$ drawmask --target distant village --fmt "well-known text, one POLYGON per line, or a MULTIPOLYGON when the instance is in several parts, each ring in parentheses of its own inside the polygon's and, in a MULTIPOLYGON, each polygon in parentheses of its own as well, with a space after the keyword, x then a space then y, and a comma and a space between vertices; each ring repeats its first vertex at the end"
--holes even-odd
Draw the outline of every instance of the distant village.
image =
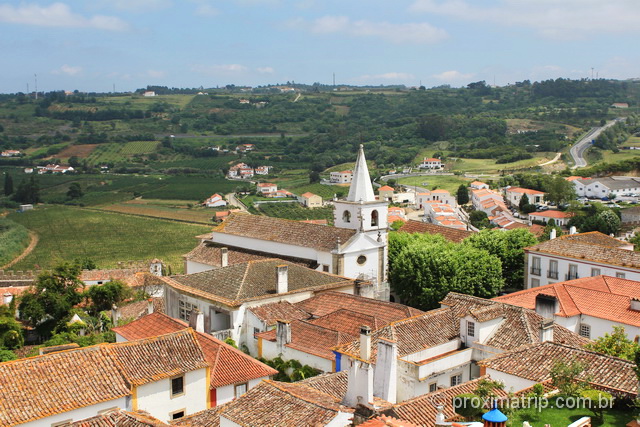
MULTIPOLYGON (((104 312, 116 341, 84 347, 69 343, 40 349, 40 355, 0 363, 0 426, 305 426, 506 426, 511 415, 503 403, 515 397, 549 398, 558 394, 557 366, 581 361, 581 371, 568 381, 621 400, 632 400, 639 396, 635 362, 590 349, 590 343, 614 333, 621 325, 632 342, 640 338, 640 254, 628 240, 598 232, 579 233, 567 223, 572 215, 546 202, 544 192, 513 186, 497 189, 477 179, 469 184, 466 204, 446 190, 372 184, 362 145, 352 169, 330 172, 325 185, 345 186, 347 197, 325 200, 309 191, 296 195, 270 182, 256 182, 256 192, 264 198, 292 198, 306 208, 333 207, 333 225, 253 215, 234 208, 223 212, 213 230, 197 237, 193 249, 183 256, 185 274, 168 275, 160 259, 110 270, 83 270, 78 278, 87 288, 117 280, 147 295, 145 299, 123 303, 104 312), (525 229, 540 237, 551 221, 554 227, 548 239, 524 248, 523 290, 487 298, 450 291, 433 310, 418 310, 412 300, 402 301, 389 286, 389 230, 415 235, 439 235, 447 242, 460 242, 480 232, 470 221, 470 211, 481 211, 496 230, 525 229), (477 408, 477 421, 469 421, 469 413, 452 403, 460 395, 492 397, 493 401, 477 408), (524 197, 534 209, 524 216, 518 209, 524 197)), ((640 179, 632 177, 589 178, 567 177, 580 200, 640 197, 640 179)), ((16 302, 38 279, 37 272, 0 272, 1 307, 16 311, 16 302)), ((238 163, 230 167, 226 177, 233 180, 268 179, 272 167, 238 163)), ((415 168, 436 173, 446 167, 439 158, 426 158, 415 168)), ((74 168, 49 164, 24 173, 70 173, 74 168)), ((231 204, 217 192, 203 202, 205 207, 222 208, 231 204)), ((69 321, 81 335, 91 332, 80 311, 69 321)), ((623 210, 622 223, 640 224, 640 209, 623 210)), ((592 426, 591 416, 577 418, 571 427, 592 426)), ((37 334, 31 326, 27 338, 37 343, 37 334)), ((237 150, 252 151, 252 144, 245 144, 237 150)), ((625 422, 636 422, 632 413, 625 422)))

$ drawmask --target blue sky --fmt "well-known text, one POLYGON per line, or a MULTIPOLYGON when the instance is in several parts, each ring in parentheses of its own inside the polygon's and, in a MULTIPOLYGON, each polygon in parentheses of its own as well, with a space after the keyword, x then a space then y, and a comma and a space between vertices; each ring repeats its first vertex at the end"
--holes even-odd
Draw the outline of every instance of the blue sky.
POLYGON ((337 84, 397 84, 435 86, 443 84, 458 86, 480 80, 503 85, 527 79, 538 80, 561 77, 578 78, 594 76, 619 79, 640 77, 640 0, 295 0, 122 0, 0 1, 0 46, 2 54, 0 93, 33 90, 35 73, 38 77, 38 90, 74 90, 103 92, 132 90, 154 84, 175 87, 212 87, 230 84, 254 86, 288 81, 331 84, 334 72, 337 84))

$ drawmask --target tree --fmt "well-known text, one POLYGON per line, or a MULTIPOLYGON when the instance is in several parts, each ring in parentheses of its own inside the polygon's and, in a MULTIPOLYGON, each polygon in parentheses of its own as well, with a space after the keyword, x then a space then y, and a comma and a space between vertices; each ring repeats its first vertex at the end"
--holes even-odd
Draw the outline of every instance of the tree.
POLYGON ((92 303, 90 306, 89 310, 94 316, 102 311, 109 310, 114 305, 126 299, 130 294, 130 288, 120 281, 114 280, 101 285, 95 285, 90 287, 86 293, 87 296, 91 299, 92 303))
POLYGON ((571 200, 575 200, 576 196, 575 190, 572 182, 568 181, 561 176, 557 175, 545 185, 546 194, 545 195, 545 199, 549 202, 559 205, 567 203, 571 200))
POLYGON ((0 362, 5 362, 13 360, 15 360, 18 358, 16 354, 10 350, 2 349, 0 349, 0 362))
POLYGON ((511 288, 522 288, 524 283, 524 260, 525 262, 524 248, 533 245, 537 243, 537 239, 531 232, 526 229, 517 229, 506 231, 486 229, 472 235, 464 240, 463 244, 472 246, 478 249, 483 249, 500 259, 502 267, 502 276, 505 280, 506 287, 511 288))
POLYGON ((309 175, 309 182, 312 183, 316 183, 320 182, 320 173, 316 171, 311 171, 309 175))
POLYGON ((487 214, 484 212, 479 210, 475 210, 470 213, 469 218, 470 224, 479 229, 488 228, 490 227, 490 223, 487 214))
POLYGON ((390 227, 393 231, 397 231, 406 223, 402 220, 395 220, 390 226, 390 227))
POLYGON ((557 388, 562 395, 577 397, 588 386, 588 382, 584 379, 580 380, 578 378, 584 370, 585 366, 584 364, 576 360, 574 360, 568 363, 562 360, 557 360, 552 367, 550 373, 553 386, 557 388))
POLYGON ((39 184, 35 176, 32 175, 28 180, 23 180, 19 185, 17 190, 13 196, 13 200, 21 203, 32 204, 38 203, 41 201, 40 196, 40 189, 39 184))
POLYGON ((597 231, 606 234, 615 234, 619 230, 621 221, 619 217, 612 210, 608 209, 601 212, 597 215, 596 219, 596 223, 597 231))
POLYGON ((636 352, 640 351, 640 345, 630 340, 625 332, 624 326, 616 325, 618 326, 613 326, 613 334, 605 333, 604 336, 598 338, 592 342, 588 343, 585 347, 588 349, 609 355, 630 360, 634 360, 636 352))
POLYGON ((54 268, 52 272, 42 273, 31 288, 21 296, 19 308, 21 318, 30 321, 41 335, 49 335, 57 327, 63 326, 70 315, 71 309, 83 299, 79 291, 84 285, 78 278, 80 270, 77 266, 69 263, 64 263, 54 268))
POLYGON ((545 226, 543 233, 540 237, 539 240, 541 242, 546 241, 550 239, 551 231, 554 230, 556 231, 556 237, 560 237, 563 233, 562 228, 556 225, 555 221, 552 217, 547 223, 545 226))
POLYGON ((458 189, 457 192, 457 203, 460 205, 464 205, 468 203, 469 202, 469 198, 468 189, 464 184, 461 184, 458 189))
POLYGON ((588 389, 590 390, 585 390, 580 393, 581 398, 586 400, 585 404, 594 414, 597 418, 601 420, 603 419, 604 411, 606 409, 611 409, 613 405, 613 396, 609 393, 604 391, 598 390, 588 389))
POLYGON ((526 206, 530 204, 529 199, 527 194, 523 194, 519 202, 519 210, 522 212, 524 212, 526 206))
POLYGON ((5 196, 9 196, 9 195, 13 194, 14 190, 13 185, 13 181, 12 177, 9 173, 5 172, 4 187, 4 192, 5 196))
POLYGON ((82 197, 84 194, 81 187, 79 183, 75 182, 74 182, 70 184, 70 185, 67 192, 67 197, 70 199, 76 199, 82 197))
POLYGON ((423 235, 416 234, 409 241, 402 235, 407 233, 392 233, 390 237, 389 250, 389 275, 391 286, 401 299, 412 306, 425 310, 437 307, 442 299, 451 291, 487 298, 494 297, 504 284, 501 272, 501 262, 497 257, 490 255, 487 251, 474 248, 470 245, 456 244, 445 241, 441 236, 423 235))

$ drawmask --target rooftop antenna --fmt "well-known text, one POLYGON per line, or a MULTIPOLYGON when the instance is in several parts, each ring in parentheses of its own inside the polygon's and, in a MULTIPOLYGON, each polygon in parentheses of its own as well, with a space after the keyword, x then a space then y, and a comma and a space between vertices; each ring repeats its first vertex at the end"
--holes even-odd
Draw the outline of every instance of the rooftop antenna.
POLYGON ((336 83, 335 82, 335 71, 333 74, 333 85, 335 88, 336 83))
POLYGON ((26 91, 27 89, 26 93, 28 97, 29 95, 29 84, 27 81, 26 88, 27 88, 26 91))
POLYGON ((595 68, 591 67, 591 78, 593 81, 594 74, 593 76, 594 70, 594 69, 595 68))
POLYGON ((35 86, 35 100, 39 99, 38 98, 37 80, 37 74, 34 74, 35 86))

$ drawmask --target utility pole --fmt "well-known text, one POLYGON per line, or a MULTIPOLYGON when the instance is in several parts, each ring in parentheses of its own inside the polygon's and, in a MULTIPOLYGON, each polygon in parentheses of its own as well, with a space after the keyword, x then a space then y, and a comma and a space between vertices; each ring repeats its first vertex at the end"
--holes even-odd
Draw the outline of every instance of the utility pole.
POLYGON ((335 87, 336 84, 335 79, 335 71, 333 74, 333 86, 335 87))
POLYGON ((591 67, 591 78, 593 81, 594 74, 593 76, 594 69, 595 68, 591 67))
POLYGON ((34 74, 35 86, 35 100, 39 99, 38 98, 37 80, 37 74, 34 74))

